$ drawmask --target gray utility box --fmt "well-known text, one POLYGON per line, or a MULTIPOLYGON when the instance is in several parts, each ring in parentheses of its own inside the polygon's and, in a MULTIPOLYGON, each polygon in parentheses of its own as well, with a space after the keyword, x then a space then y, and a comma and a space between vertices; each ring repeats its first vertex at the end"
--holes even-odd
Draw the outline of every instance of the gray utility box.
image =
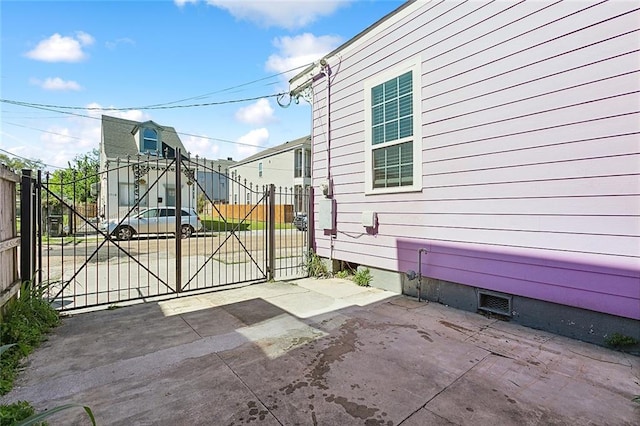
POLYGON ((58 237, 63 235, 63 215, 51 215, 47 217, 47 235, 53 237, 58 237))

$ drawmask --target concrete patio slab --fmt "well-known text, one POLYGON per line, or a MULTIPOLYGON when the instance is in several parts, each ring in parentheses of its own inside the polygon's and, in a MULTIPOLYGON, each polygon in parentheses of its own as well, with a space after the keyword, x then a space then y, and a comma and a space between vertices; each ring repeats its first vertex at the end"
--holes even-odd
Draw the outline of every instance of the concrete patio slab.
MULTIPOLYGON (((421 302, 381 290, 359 287, 345 280, 305 280, 269 283, 108 310, 85 313, 65 318, 43 346, 31 355, 12 392, 0 399, 2 403, 28 399, 39 411, 72 401, 91 406, 100 425, 430 425, 613 424, 635 426, 640 418, 640 405, 631 400, 640 390, 640 358, 433 303, 421 302)), ((82 410, 61 412, 47 422, 51 425, 85 425, 90 423, 82 410)))

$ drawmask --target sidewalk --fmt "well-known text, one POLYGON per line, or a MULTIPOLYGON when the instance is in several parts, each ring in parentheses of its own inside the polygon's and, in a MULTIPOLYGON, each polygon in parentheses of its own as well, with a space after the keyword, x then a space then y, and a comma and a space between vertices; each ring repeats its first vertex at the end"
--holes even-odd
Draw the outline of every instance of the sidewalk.
MULTIPOLYGON (((99 425, 395 425, 497 425, 554 424, 639 425, 640 405, 630 400, 640 393, 640 358, 528 328, 431 303, 417 301, 377 289, 358 287, 349 281, 304 279, 291 282, 269 283, 122 308, 81 314, 67 318, 46 343, 31 357, 14 390, 0 401, 29 400, 39 411, 72 401, 91 406, 99 425)), ((90 425, 82 409, 62 412, 48 420, 50 425, 90 425)))

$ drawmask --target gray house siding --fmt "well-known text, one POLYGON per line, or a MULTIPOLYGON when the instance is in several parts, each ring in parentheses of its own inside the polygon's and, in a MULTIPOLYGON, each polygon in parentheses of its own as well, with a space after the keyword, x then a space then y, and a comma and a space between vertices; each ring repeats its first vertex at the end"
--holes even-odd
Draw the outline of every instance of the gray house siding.
MULTIPOLYGON (((414 2, 327 58, 332 68, 329 109, 326 105, 327 78, 314 82, 313 186, 326 182, 329 154, 337 223, 333 235, 317 228, 314 234, 318 255, 398 272, 417 268, 417 250, 427 248, 423 269, 433 279, 640 320, 640 156, 638 142, 640 17, 635 2, 588 3, 584 2, 465 2, 414 2), (364 83, 369 79, 418 57, 420 64, 420 91, 421 152, 421 191, 366 195, 364 83), (373 233, 361 226, 363 211, 376 211, 379 225, 373 233), (325 124, 330 113, 330 127, 325 124)), ((316 195, 315 205, 318 209, 321 195, 316 195)))

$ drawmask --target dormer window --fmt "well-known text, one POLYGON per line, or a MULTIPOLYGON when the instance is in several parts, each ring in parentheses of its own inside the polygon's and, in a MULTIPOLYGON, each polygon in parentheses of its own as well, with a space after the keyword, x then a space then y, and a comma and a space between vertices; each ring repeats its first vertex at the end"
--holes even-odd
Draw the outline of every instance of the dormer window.
POLYGON ((143 131, 143 136, 141 144, 141 152, 144 153, 157 154, 159 151, 159 140, 157 131, 151 128, 145 128, 143 131))

